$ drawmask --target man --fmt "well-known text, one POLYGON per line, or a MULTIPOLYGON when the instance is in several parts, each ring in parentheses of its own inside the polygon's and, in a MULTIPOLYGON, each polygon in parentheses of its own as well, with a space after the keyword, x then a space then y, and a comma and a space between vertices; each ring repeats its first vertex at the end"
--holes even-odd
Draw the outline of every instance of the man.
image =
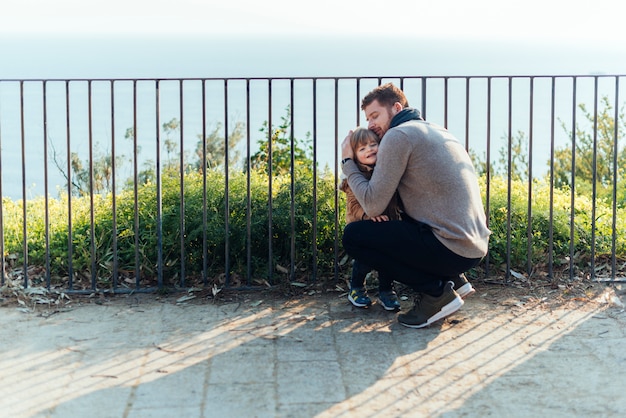
POLYGON ((397 189, 403 211, 402 220, 383 222, 365 221, 349 223, 344 230, 343 245, 350 256, 369 265, 380 273, 405 284, 418 293, 412 310, 398 314, 398 322, 408 327, 421 328, 449 315, 464 305, 460 293, 465 296, 474 291, 463 273, 478 264, 487 252, 490 232, 486 225, 486 219, 476 175, 468 154, 459 142, 445 129, 424 121, 417 110, 410 107, 402 90, 389 83, 373 89, 362 101, 361 107, 365 114, 368 125, 381 139, 376 167, 370 180, 366 179, 355 164, 349 134, 342 143, 342 168, 351 189, 369 217, 373 218, 382 214, 397 189))

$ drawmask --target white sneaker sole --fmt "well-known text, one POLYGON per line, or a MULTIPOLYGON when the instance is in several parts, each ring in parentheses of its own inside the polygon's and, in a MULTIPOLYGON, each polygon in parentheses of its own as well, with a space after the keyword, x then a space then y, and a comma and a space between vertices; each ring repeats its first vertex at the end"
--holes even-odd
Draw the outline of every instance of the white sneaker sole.
POLYGON ((362 308, 367 307, 368 307, 371 305, 371 301, 369 304, 364 304, 356 302, 351 296, 352 295, 348 295, 348 298, 351 303, 356 307, 362 308))
POLYGON ((379 298, 378 297, 377 301, 381 306, 381 307, 387 311, 398 311, 401 309, 398 307, 390 307, 384 304, 383 301, 379 298))
POLYGON ((470 283, 466 283, 458 289, 454 289, 461 298, 464 298, 471 295, 471 294, 475 293, 475 289, 473 287, 470 283))
POLYGON ((456 297, 456 298, 443 307, 440 311, 431 317, 424 323, 415 325, 409 324, 404 323, 399 321, 400 324, 406 327, 413 328, 420 328, 428 326, 433 323, 445 317, 450 315, 458 310, 463 306, 464 302, 460 297, 456 297))

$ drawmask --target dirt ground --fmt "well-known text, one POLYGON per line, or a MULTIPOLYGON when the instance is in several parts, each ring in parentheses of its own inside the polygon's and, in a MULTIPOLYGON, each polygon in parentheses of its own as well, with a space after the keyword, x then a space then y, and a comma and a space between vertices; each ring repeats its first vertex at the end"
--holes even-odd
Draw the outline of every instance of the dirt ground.
MULTIPOLYGON (((619 278, 614 281, 592 281, 587 278, 561 279, 536 278, 530 279, 524 275, 516 274, 508 278, 470 279, 485 301, 505 306, 525 304, 541 309, 565 308, 584 309, 586 302, 598 302, 618 307, 624 307, 626 303, 626 278, 619 278)), ((191 303, 201 303, 206 300, 215 303, 227 303, 241 300, 260 298, 266 300, 285 301, 310 297, 323 294, 342 296, 347 295, 348 283, 348 276, 344 282, 308 284, 296 283, 289 285, 269 287, 256 287, 252 289, 227 289, 192 287, 186 291, 168 291, 148 294, 157 301, 168 301, 191 303)), ((20 276, 13 278, 5 278, 5 284, 0 287, 0 306, 14 306, 28 310, 32 309, 44 312, 66 307, 76 302, 101 304, 116 298, 127 298, 128 292, 116 295, 106 291, 87 293, 66 293, 62 288, 49 290, 37 285, 24 290, 20 276)), ((397 282, 396 289, 403 302, 403 306, 408 306, 414 295, 411 290, 397 282)), ((368 279, 367 285, 375 296, 376 277, 368 279)))

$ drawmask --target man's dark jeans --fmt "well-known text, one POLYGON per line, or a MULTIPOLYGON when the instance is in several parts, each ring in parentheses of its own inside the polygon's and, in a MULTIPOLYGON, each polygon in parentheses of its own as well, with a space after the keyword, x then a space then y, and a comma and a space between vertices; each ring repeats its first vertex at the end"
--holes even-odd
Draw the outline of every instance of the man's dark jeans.
POLYGON ((469 259, 458 255, 448 249, 434 236, 430 227, 420 222, 403 220, 397 221, 377 222, 367 221, 352 222, 345 227, 343 237, 343 245, 348 254, 359 262, 366 264, 375 269, 383 276, 405 284, 418 292, 422 292, 436 296, 440 294, 445 282, 477 265, 481 259, 469 259))

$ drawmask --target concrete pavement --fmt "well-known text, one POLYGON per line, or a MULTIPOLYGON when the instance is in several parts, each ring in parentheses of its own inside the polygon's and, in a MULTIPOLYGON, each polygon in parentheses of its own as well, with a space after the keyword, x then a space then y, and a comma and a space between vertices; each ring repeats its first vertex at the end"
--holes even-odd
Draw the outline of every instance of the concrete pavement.
POLYGON ((394 315, 375 305, 368 310, 356 309, 336 293, 309 296, 294 300, 263 300, 263 295, 244 295, 231 302, 156 300, 154 295, 117 296, 98 305, 89 299, 77 300, 62 310, 40 306, 33 310, 1 307, 0 375, 1 379, 0 410, 1 417, 328 417, 493 417, 580 416, 618 417, 626 415, 626 314, 622 308, 600 301, 584 301, 548 308, 530 299, 499 300, 479 290, 459 312, 429 328, 416 330, 399 326, 394 315))

